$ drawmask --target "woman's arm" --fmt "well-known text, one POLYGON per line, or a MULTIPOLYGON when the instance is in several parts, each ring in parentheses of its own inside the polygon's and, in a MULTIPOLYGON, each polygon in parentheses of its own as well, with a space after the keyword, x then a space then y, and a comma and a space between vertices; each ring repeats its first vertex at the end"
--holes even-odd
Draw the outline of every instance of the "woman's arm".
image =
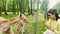
POLYGON ((54 32, 54 28, 51 27, 46 25, 48 29, 54 32))
POLYGON ((44 18, 43 17, 42 22, 46 24, 46 27, 50 30, 54 32, 54 30, 51 26, 50 28, 50 24, 46 22, 46 19, 44 18))

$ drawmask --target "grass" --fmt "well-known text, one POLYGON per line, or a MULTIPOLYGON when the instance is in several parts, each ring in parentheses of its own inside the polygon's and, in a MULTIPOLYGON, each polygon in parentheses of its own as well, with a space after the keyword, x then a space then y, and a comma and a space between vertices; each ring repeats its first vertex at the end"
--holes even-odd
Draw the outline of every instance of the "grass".
MULTIPOLYGON (((35 28, 34 17, 36 16, 30 16, 26 14, 27 19, 31 22, 28 24, 23 25, 26 27, 24 27, 25 31, 24 34, 34 34, 35 28)), ((43 34, 43 33, 46 29, 46 28, 45 24, 41 22, 42 17, 43 17, 41 13, 39 13, 38 18, 37 24, 35 25, 37 25, 36 28, 36 34, 43 34)), ((13 17, 18 16, 13 14, 7 15, 3 15, 5 14, 1 15, 0 16, 5 18, 8 19, 9 19, 13 17)), ((15 33, 16 29, 16 24, 14 24, 12 26, 15 33)), ((20 29, 20 34, 21 34, 21 30, 20 29)))

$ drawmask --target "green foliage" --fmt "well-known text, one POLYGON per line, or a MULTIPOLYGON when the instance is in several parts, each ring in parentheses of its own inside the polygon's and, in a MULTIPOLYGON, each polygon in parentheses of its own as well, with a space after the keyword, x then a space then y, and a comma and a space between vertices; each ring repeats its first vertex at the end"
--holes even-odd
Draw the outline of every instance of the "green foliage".
POLYGON ((56 5, 52 8, 56 9, 57 9, 57 10, 60 15, 60 2, 56 3, 56 5))
POLYGON ((43 0, 41 3, 40 11, 41 9, 41 11, 45 11, 46 10, 47 12, 48 8, 48 2, 50 1, 46 0, 43 0))
POLYGON ((10 0, 8 3, 8 7, 7 5, 8 11, 13 12, 13 11, 17 11, 17 6, 16 8, 17 4, 17 0, 12 0, 14 1, 10 0))
POLYGON ((0 7, 2 7, 3 3, 2 5, 2 0, 0 0, 0 7))
POLYGON ((41 2, 41 4, 40 11, 44 13, 44 17, 47 18, 47 14, 48 6, 49 1, 47 0, 43 0, 43 2, 41 2))
POLYGON ((20 3, 19 8, 20 6, 20 12, 22 12, 22 9, 25 13, 28 9, 28 0, 20 0, 19 5, 20 3))
POLYGON ((9 1, 7 8, 8 6, 8 11, 10 11, 10 13, 13 9, 13 4, 11 0, 10 3, 9 1))

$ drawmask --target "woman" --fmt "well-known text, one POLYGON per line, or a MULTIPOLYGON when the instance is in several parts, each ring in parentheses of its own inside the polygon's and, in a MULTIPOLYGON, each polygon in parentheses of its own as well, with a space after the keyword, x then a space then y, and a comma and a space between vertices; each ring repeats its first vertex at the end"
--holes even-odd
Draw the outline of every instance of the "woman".
POLYGON ((42 21, 45 22, 47 23, 45 23, 48 29, 43 33, 46 34, 60 34, 60 23, 59 22, 60 20, 56 9, 50 9, 47 14, 49 18, 50 19, 46 22, 45 18, 44 20, 43 18, 42 21))

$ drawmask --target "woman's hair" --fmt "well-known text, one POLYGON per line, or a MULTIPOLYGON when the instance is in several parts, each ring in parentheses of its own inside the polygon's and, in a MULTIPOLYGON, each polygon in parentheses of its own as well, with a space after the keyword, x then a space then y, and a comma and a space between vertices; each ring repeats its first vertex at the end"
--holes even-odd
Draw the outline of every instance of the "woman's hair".
POLYGON ((58 14, 56 9, 51 9, 47 12, 50 13, 53 15, 54 13, 56 17, 56 22, 60 17, 59 18, 58 14))

